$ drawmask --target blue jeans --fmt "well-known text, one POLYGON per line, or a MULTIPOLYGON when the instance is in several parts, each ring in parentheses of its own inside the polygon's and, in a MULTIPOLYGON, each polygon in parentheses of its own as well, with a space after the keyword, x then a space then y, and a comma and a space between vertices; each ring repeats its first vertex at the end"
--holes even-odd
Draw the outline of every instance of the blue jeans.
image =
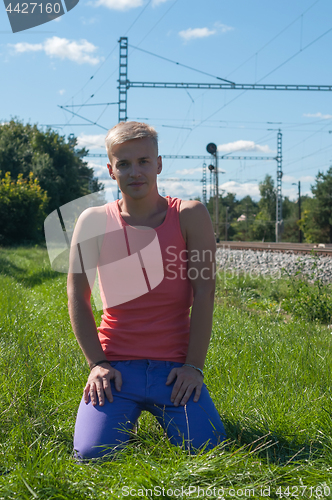
POLYGON ((175 407, 170 398, 174 383, 168 386, 165 385, 169 372, 175 367, 180 367, 183 363, 150 360, 112 361, 112 366, 121 372, 123 383, 120 392, 116 391, 113 381, 110 382, 114 401, 110 403, 106 398, 103 406, 93 406, 90 400, 87 405, 82 398, 79 408, 75 427, 74 444, 75 456, 79 459, 97 458, 113 450, 123 447, 130 440, 130 433, 141 412, 145 410, 153 414, 166 432, 172 444, 181 446, 184 442, 186 448, 198 449, 206 445, 206 449, 210 449, 226 439, 225 431, 219 415, 204 383, 198 403, 193 401, 194 392, 185 406, 175 407))

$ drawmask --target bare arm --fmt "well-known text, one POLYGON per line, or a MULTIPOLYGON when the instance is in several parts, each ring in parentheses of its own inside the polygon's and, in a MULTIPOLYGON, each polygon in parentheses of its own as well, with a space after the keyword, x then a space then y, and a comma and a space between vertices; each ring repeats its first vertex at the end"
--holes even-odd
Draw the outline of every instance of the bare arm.
POLYGON ((113 399, 109 380, 114 379, 116 389, 120 391, 122 382, 120 372, 112 368, 108 362, 93 367, 94 363, 98 362, 106 358, 100 343, 96 325, 91 306, 91 290, 95 276, 99 253, 98 246, 98 241, 96 237, 84 240, 85 227, 93 222, 94 213, 91 220, 91 216, 84 217, 78 221, 73 237, 71 247, 69 269, 67 284, 68 308, 72 326, 75 336, 82 350, 91 369, 87 383, 84 389, 84 399, 87 404, 90 392, 91 402, 95 405, 99 401, 100 406, 104 404, 104 392, 111 403, 113 399))
POLYGON ((79 274, 69 273, 67 282, 68 308, 72 326, 76 338, 83 352, 90 367, 96 362, 105 358, 97 333, 97 329, 91 306, 90 297, 91 292, 87 278, 85 274, 79 274))
MULTIPOLYGON (((188 202, 184 213, 184 217, 187 236, 188 261, 188 271, 193 289, 194 296, 190 324, 190 335, 186 362, 198 368, 203 369, 208 348, 212 329, 215 282, 215 257, 216 245, 211 220, 206 208, 200 202, 188 202)), ((193 368, 185 366, 172 370, 166 383, 170 383, 177 377, 173 390, 171 398, 175 405, 185 405, 194 390, 195 390, 194 402, 197 402, 200 396, 203 378, 199 372, 193 368)))

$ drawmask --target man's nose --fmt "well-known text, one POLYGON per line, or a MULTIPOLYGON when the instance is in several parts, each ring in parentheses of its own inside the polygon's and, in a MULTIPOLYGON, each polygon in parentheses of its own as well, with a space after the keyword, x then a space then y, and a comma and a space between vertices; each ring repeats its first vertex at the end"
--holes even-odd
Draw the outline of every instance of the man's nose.
POLYGON ((139 164, 135 162, 134 161, 131 165, 130 174, 131 176, 136 177, 140 176, 141 174, 141 172, 139 164))

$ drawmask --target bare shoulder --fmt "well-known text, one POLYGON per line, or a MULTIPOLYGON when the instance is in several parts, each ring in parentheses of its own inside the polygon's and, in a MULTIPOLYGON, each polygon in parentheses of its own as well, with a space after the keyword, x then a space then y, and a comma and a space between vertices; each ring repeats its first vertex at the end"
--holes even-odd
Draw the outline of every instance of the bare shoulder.
POLYGON ((78 218, 75 226, 71 243, 69 262, 69 268, 68 281, 75 283, 83 279, 83 288, 89 286, 85 276, 82 279, 82 274, 96 268, 104 235, 106 231, 106 225, 107 221, 105 205, 98 207, 91 207, 83 211, 78 218))
POLYGON ((90 207, 84 210, 80 215, 78 219, 82 222, 84 222, 88 220, 95 221, 96 221, 102 218, 106 218, 106 205, 101 205, 103 206, 91 207, 90 207))
POLYGON ((105 234, 107 218, 106 213, 106 205, 101 206, 88 208, 81 213, 76 223, 74 234, 76 243, 92 238, 103 236, 105 234))
POLYGON ((181 200, 180 209, 180 213, 183 212, 188 214, 189 213, 199 213, 199 211, 204 211, 208 213, 206 208, 202 202, 195 200, 181 200))
POLYGON ((197 233, 201 234, 203 229, 204 233, 205 231, 213 233, 212 222, 209 213, 204 204, 196 200, 182 200, 180 206, 180 221, 182 232, 186 235, 185 239, 188 243, 188 236, 192 236, 197 233))

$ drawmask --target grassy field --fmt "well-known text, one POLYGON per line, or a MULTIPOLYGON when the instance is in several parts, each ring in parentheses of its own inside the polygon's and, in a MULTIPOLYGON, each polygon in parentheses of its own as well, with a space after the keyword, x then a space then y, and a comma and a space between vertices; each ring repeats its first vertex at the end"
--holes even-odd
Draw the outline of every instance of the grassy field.
MULTIPOLYGON (((332 498, 332 455, 331 414, 332 330, 320 320, 309 321, 307 314, 311 304, 319 303, 319 293, 288 279, 273 281, 250 278, 220 276, 217 290, 213 334, 205 369, 207 385, 223 420, 229 439, 227 443, 209 452, 194 455, 170 445, 153 418, 147 413, 142 416, 138 433, 126 450, 103 463, 76 464, 72 457, 72 442, 76 414, 88 373, 87 365, 73 334, 67 313, 66 276, 51 271, 45 248, 31 247, 14 249, 0 249, 0 372, 2 393, 0 408, 0 499, 44 499, 192 498, 332 498)), ((323 289, 324 297, 329 298, 329 289, 323 289)), ((100 313, 95 310, 96 322, 100 321, 100 313)))

